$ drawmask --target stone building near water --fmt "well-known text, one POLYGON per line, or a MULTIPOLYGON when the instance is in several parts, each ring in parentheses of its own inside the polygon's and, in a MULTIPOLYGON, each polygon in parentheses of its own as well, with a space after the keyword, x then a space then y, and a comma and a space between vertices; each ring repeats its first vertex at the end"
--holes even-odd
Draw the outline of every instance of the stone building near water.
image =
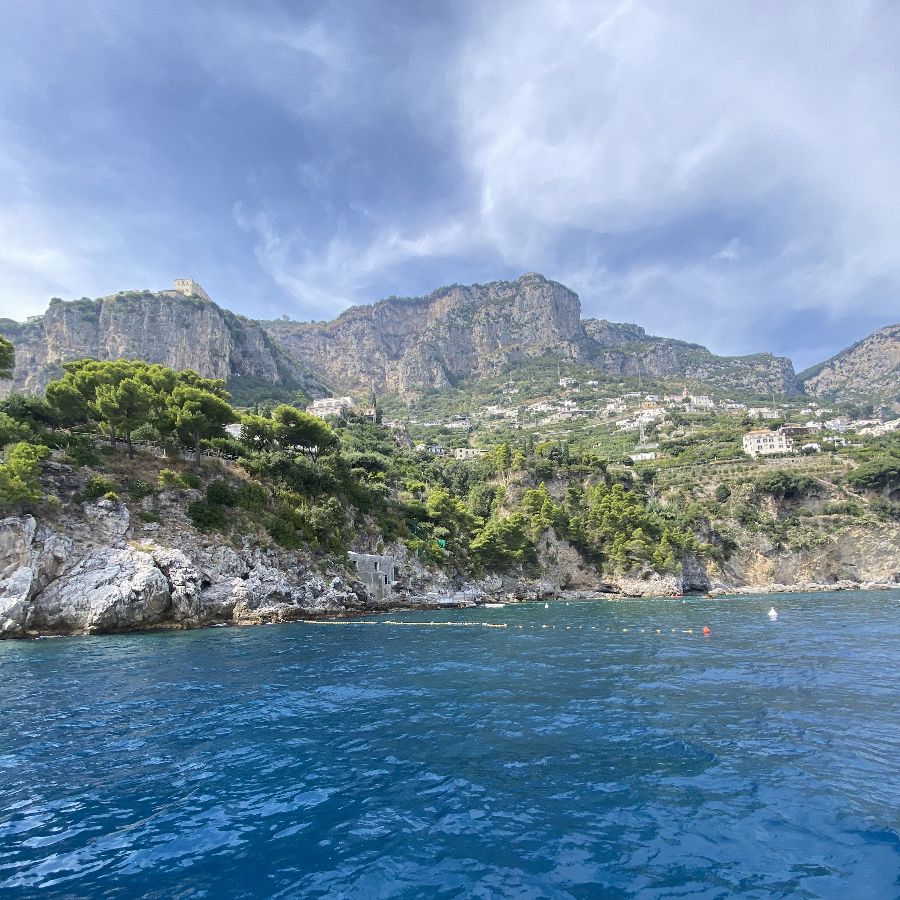
POLYGON ((353 563, 361 580, 366 586, 370 594, 378 600, 382 600, 391 595, 393 590, 393 585, 399 575, 398 566, 393 556, 351 552, 347 555, 353 563))

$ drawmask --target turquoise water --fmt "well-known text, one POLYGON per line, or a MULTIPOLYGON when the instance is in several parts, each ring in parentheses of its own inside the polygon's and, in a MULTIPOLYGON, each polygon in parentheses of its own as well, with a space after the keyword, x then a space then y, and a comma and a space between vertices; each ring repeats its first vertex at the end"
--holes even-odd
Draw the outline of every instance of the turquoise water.
POLYGON ((0 644, 0 888, 1 897, 679 897, 788 897, 891 898, 900 894, 900 592, 677 601, 588 602, 395 615, 392 621, 507 624, 506 628, 376 624, 310 624, 0 644), (780 610, 777 623, 765 618, 772 603, 780 610))

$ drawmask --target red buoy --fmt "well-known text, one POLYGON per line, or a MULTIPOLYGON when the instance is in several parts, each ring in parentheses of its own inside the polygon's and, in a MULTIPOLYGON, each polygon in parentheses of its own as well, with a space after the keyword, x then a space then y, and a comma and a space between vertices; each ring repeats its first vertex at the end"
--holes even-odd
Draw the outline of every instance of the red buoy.
POLYGON ((706 636, 710 635, 711 631, 709 627, 710 626, 704 626, 703 629, 703 634, 706 636))

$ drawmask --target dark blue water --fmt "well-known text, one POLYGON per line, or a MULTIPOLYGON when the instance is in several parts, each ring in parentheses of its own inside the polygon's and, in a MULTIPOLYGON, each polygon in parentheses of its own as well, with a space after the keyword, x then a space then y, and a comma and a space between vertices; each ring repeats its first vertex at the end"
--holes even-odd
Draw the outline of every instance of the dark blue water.
POLYGON ((719 600, 599 602, 394 616, 393 620, 508 623, 508 628, 321 624, 3 643, 0 649, 0 897, 24 897, 733 897, 894 898, 900 894, 900 592, 719 600), (774 624, 764 615, 773 601, 781 614, 774 624))

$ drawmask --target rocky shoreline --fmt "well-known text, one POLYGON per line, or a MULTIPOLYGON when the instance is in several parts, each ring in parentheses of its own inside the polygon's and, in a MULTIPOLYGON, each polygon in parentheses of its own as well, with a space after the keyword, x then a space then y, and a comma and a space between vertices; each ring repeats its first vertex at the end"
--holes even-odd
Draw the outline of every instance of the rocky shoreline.
POLYGON ((463 581, 421 566, 399 546, 387 548, 396 554, 400 576, 387 597, 375 597, 343 559, 316 557, 255 545, 248 536, 238 548, 206 539, 184 523, 134 525, 126 503, 103 499, 81 504, 80 514, 52 524, 27 515, 0 520, 0 638, 23 638, 288 622, 297 620, 363 616, 392 611, 471 607, 490 602, 669 597, 691 594, 718 597, 797 592, 897 589, 897 582, 839 580, 832 582, 729 584, 711 579, 695 559, 686 558, 680 575, 645 574, 645 578, 618 578, 603 582, 568 558, 567 544, 547 535, 542 579, 494 575, 475 581, 463 581))

